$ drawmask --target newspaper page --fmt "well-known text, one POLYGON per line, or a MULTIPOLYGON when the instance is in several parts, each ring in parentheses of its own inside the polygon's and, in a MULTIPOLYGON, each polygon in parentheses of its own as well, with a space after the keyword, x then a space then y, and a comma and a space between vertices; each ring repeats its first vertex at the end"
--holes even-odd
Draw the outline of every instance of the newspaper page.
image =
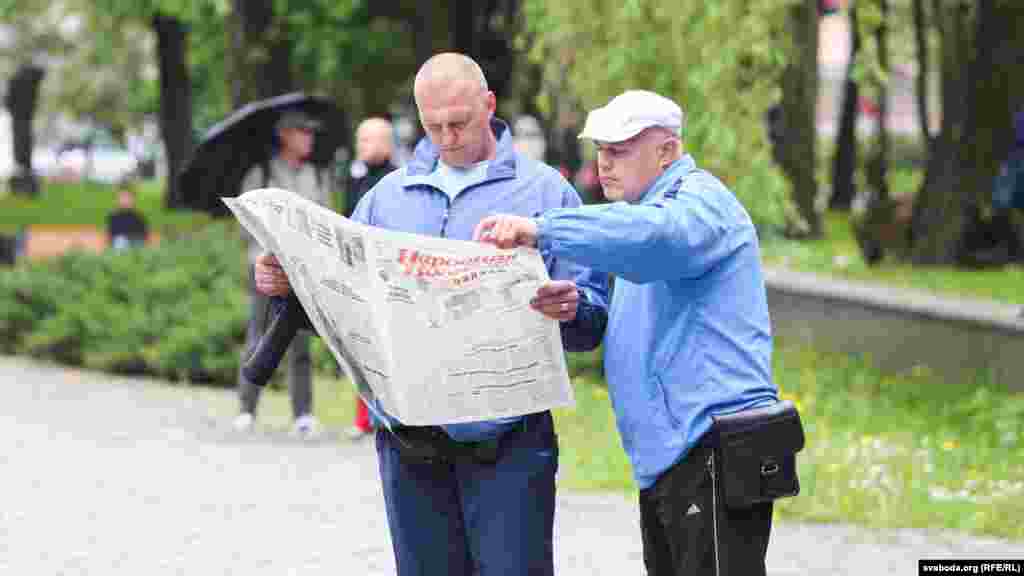
POLYGON ((543 261, 534 249, 500 250, 484 244, 390 231, 358 224, 284 189, 266 188, 223 199, 245 228, 282 263, 294 290, 318 332, 372 410, 374 398, 387 413, 407 425, 431 425, 475 421, 521 415, 575 403, 567 373, 558 324, 528 307, 539 286, 549 280, 543 261))

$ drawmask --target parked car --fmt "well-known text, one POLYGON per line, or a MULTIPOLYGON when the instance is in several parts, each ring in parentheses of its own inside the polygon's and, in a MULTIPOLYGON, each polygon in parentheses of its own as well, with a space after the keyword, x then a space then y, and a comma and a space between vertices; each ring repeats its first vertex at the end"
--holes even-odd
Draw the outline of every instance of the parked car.
POLYGON ((56 160, 58 177, 75 180, 84 180, 108 183, 114 183, 135 175, 139 168, 139 159, 127 149, 111 145, 95 145, 89 148, 75 147, 59 152, 56 160))

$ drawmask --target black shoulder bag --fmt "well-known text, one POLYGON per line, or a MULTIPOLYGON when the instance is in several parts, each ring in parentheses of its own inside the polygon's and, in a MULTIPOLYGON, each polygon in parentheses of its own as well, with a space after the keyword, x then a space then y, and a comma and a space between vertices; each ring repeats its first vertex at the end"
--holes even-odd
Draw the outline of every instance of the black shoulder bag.
POLYGON ((796 453, 803 449, 805 441, 804 433, 799 414, 792 402, 785 400, 771 405, 713 417, 715 480, 720 480, 722 497, 726 506, 732 508, 744 508, 755 504, 797 495, 800 490, 796 467, 796 453))
POLYGON ((797 495, 800 489, 796 466, 796 455, 804 446, 805 441, 803 429, 798 412, 791 401, 781 401, 771 405, 713 417, 712 436, 713 448, 707 464, 713 483, 713 512, 715 576, 733 576, 729 569, 722 571, 719 534, 719 506, 732 509, 747 508, 757 504, 797 495))

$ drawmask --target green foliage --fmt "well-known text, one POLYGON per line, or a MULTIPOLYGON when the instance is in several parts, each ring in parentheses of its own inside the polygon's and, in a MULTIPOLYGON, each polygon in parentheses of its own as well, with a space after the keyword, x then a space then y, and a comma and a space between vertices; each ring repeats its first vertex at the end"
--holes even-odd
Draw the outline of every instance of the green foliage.
POLYGON ((588 352, 581 352, 567 353, 566 357, 567 363, 567 369, 570 377, 584 376, 594 378, 599 380, 603 383, 604 370, 603 361, 603 348, 599 346, 596 350, 588 352))
POLYGON ((46 113, 63 112, 75 119, 103 125, 119 135, 138 127, 147 116, 155 114, 159 108, 159 85, 153 17, 158 14, 179 19, 188 27, 188 64, 194 80, 191 89, 198 126, 206 126, 223 115, 229 107, 224 60, 228 44, 224 23, 228 8, 228 0, 67 0, 56 4, 34 0, 3 0, 0 20, 17 32, 9 50, 0 46, 0 75, 25 58, 26 53, 46 57, 47 79, 43 86, 42 108, 46 113))
POLYGON ((72 253, 46 263, 21 266, 0 273, 0 352, 21 353, 106 371, 151 374, 171 379, 188 379, 230 384, 235 381, 248 310, 242 267, 244 250, 236 226, 218 223, 196 234, 166 242, 155 248, 97 255, 72 253))
MULTIPOLYGON (((355 121, 369 114, 385 113, 400 91, 409 87, 416 65, 411 32, 399 19, 392 17, 375 17, 370 3, 358 0, 335 1, 321 0, 299 4, 277 0, 275 7, 287 24, 292 44, 292 66, 299 85, 305 90, 330 95, 355 121)), ((402 6, 391 6, 395 11, 415 9, 413 5, 402 6)))
MULTIPOLYGON (((686 147, 699 164, 723 180, 743 202, 761 231, 781 228, 789 210, 787 182, 772 161, 762 115, 778 97, 778 83, 788 47, 777 39, 785 37, 789 1, 727 2, 685 2, 578 0, 559 2, 525 1, 527 21, 536 40, 532 55, 548 67, 548 74, 568 73, 569 88, 580 96, 587 110, 604 104, 611 97, 627 89, 641 88, 656 91, 679 102, 687 114, 686 147)), ((542 108, 545 100, 558 95, 541 94, 542 108)))
MULTIPOLYGON (((780 518, 854 523, 883 528, 921 527, 954 529, 1018 539, 1024 538, 1024 528, 1019 520, 1024 492, 1023 395, 1010 393, 990 382, 942 383, 923 369, 899 377, 875 369, 868 358, 824 353, 783 342, 777 344, 773 359, 774 377, 784 397, 797 403, 807 435, 807 448, 797 457, 803 492, 796 498, 780 500, 775 507, 780 518)), ((576 407, 554 410, 560 445, 560 485, 567 488, 634 491, 636 486, 615 427, 614 415, 604 382, 593 375, 574 378, 576 407)))
POLYGON ((224 118, 232 109, 228 61, 230 56, 226 10, 213 2, 206 2, 197 8, 200 16, 188 24, 188 61, 192 91, 193 127, 202 131, 224 118))

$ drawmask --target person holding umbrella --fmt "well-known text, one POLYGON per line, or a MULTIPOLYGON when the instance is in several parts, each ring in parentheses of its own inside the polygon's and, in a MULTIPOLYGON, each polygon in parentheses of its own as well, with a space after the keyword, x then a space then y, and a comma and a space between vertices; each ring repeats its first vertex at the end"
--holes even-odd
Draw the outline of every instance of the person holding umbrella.
MULTIPOLYGON (((253 165, 243 179, 240 192, 267 187, 283 188, 324 206, 329 206, 331 195, 328 183, 330 179, 318 173, 310 158, 313 151, 314 135, 321 123, 299 108, 281 112, 275 124, 277 143, 276 151, 267 161, 253 165)), ((299 436, 310 437, 318 433, 319 425, 312 413, 312 378, 308 331, 300 331, 292 341, 288 351, 288 383, 294 419, 293 432, 299 436)), ((250 264, 250 290, 251 310, 247 333, 246 350, 250 350, 266 329, 268 314, 268 297, 256 289, 253 265, 262 251, 258 243, 246 233, 248 244, 248 257, 250 264)), ((234 427, 239 430, 248 430, 253 426, 262 387, 250 382, 240 370, 238 387, 241 411, 234 421, 234 427)))

